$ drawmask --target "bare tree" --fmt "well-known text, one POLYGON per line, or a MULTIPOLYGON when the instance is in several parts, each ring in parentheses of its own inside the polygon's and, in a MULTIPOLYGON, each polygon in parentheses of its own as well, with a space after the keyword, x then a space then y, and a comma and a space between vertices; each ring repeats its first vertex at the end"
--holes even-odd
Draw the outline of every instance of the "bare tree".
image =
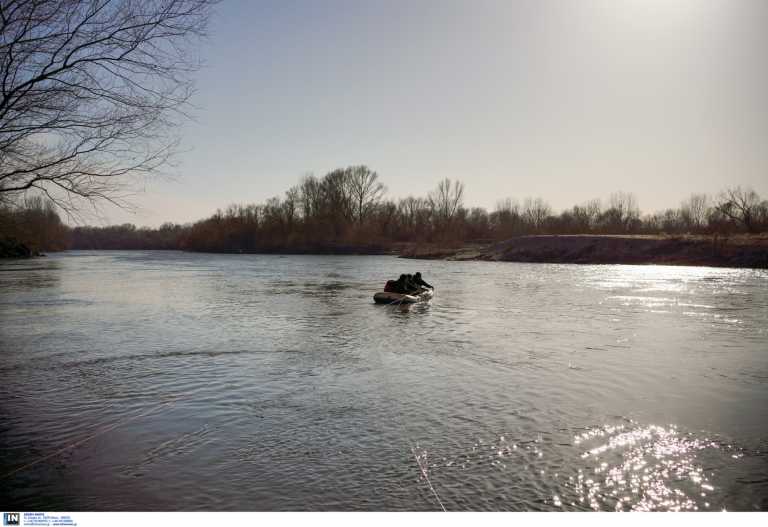
POLYGON ((322 199, 319 180, 311 173, 307 173, 302 179, 299 185, 299 192, 302 216, 305 221, 311 221, 317 219, 320 214, 322 199))
POLYGON ((680 220, 690 228, 695 230, 703 228, 706 224, 709 205, 709 197, 705 194, 691 194, 688 199, 681 203, 680 212, 680 220))
POLYGON ((544 225, 546 218, 553 212, 550 206, 546 201, 539 197, 534 199, 530 198, 526 198, 524 201, 522 211, 522 216, 525 222, 535 231, 540 230, 544 225))
POLYGON ((718 197, 715 208, 718 212, 737 224, 741 223, 748 232, 755 232, 757 229, 756 215, 760 207, 760 199, 758 194, 750 188, 743 189, 739 186, 725 189, 718 197))
POLYGON ((610 195, 609 206, 618 211, 622 220, 626 224, 630 222, 630 221, 639 217, 639 209, 637 199, 633 193, 617 192, 610 195))
POLYGON ((580 205, 575 205, 572 210, 573 227, 575 231, 580 233, 591 232, 596 228, 601 214, 602 208, 600 199, 592 199, 580 205))
POLYGON ((323 218, 328 224, 333 226, 335 235, 340 235, 352 220, 353 216, 353 204, 351 196, 351 190, 349 182, 350 176, 348 172, 344 169, 339 168, 328 173, 321 179, 321 188, 323 200, 323 218))
POLYGON ((398 200, 397 208, 401 223, 404 228, 408 230, 414 230, 419 229, 423 230, 428 219, 428 204, 426 200, 422 198, 416 198, 411 196, 398 200))
POLYGON ((633 193, 618 192, 611 194, 609 200, 609 208, 601 214, 601 222, 603 230, 610 232, 631 232, 636 228, 640 221, 640 213, 638 203, 636 198, 633 193))
POLYGON ((367 167, 360 165, 346 168, 348 186, 353 209, 353 217, 359 226, 363 223, 367 215, 375 206, 379 202, 386 190, 384 186, 378 179, 378 174, 367 167))
POLYGON ((754 216, 755 224, 755 232, 765 232, 768 228, 768 200, 763 200, 756 209, 755 218, 754 216))
POLYGON ((602 204, 600 198, 596 198, 586 202, 584 205, 589 223, 589 227, 591 231, 596 228, 598 224, 600 215, 602 211, 602 204))
POLYGON ((285 199, 283 203, 284 214, 289 228, 293 228, 295 222, 298 220, 300 203, 300 191, 298 186, 292 186, 285 194, 285 199))
POLYGON ((682 209, 678 210, 674 209, 668 209, 659 214, 660 228, 662 232, 671 233, 680 231, 686 223, 682 209))
POLYGON ((9 203, 30 190, 45 194, 68 212, 77 211, 86 201, 95 204, 105 199, 122 205, 132 177, 155 173, 168 162, 178 141, 169 131, 185 115, 185 109, 192 92, 192 74, 200 64, 190 52, 190 44, 204 34, 214 0, 1 0, 0 5, 0 199, 9 203))
POLYGON ((448 177, 439 182, 436 190, 430 193, 428 199, 429 205, 433 216, 441 228, 449 224, 463 204, 464 184, 458 181, 452 183, 448 177))
POLYGON ((495 207, 494 213, 500 217, 505 218, 510 218, 519 215, 519 203, 511 198, 506 198, 497 200, 495 207))

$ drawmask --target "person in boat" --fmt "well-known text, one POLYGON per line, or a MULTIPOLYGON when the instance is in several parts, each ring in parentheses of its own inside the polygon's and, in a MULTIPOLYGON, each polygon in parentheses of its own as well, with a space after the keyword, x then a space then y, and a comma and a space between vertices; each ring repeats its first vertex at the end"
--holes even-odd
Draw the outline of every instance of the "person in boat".
POLYGON ((416 286, 421 287, 425 287, 430 289, 434 289, 434 287, 422 279, 422 276, 420 272, 416 272, 413 276, 413 282, 416 286))
POLYGON ((412 294, 418 291, 420 287, 415 284, 411 275, 401 274, 399 278, 393 281, 391 280, 386 282, 385 288, 385 292, 392 292, 400 294, 412 294))
POLYGON ((387 292, 391 292, 401 294, 406 294, 406 290, 407 279, 405 274, 401 274, 397 280, 391 280, 387 281, 384 291, 387 292))
POLYGON ((406 290, 409 292, 406 294, 417 294, 421 292, 422 288, 416 281, 414 275, 406 274, 406 290))
POLYGON ((416 275, 406 274, 401 274, 397 280, 390 280, 386 282, 384 290, 386 292, 392 292, 402 294, 418 294, 426 287, 433 288, 421 279, 420 272, 416 275))

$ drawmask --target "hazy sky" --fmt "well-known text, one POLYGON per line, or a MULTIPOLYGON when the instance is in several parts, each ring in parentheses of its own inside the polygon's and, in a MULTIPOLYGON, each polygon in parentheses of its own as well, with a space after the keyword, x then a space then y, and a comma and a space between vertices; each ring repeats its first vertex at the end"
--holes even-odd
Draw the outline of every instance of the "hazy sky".
POLYGON ((501 197, 544 196, 556 210, 619 190, 634 192, 644 212, 676 205, 692 191, 714 193, 729 184, 749 185, 768 197, 768 0, 419 1, 229 0, 219 6, 203 53, 207 66, 198 74, 197 121, 181 129, 184 148, 176 181, 152 181, 133 201, 142 208, 136 215, 108 210, 108 220, 156 226, 165 221, 186 222, 202 218, 233 202, 259 202, 282 193, 308 171, 320 175, 336 167, 363 163, 378 171, 391 196, 424 195, 444 176, 466 182, 466 204, 492 208, 501 197))

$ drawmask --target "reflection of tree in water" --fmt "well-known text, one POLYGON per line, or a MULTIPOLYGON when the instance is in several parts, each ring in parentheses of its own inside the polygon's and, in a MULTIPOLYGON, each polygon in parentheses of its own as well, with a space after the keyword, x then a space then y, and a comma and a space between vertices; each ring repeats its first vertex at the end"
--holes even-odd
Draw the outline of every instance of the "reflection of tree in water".
POLYGON ((4 265, 0 270, 0 290, 11 291, 17 290, 21 291, 34 289, 55 287, 59 285, 61 280, 61 265, 57 260, 37 259, 32 261, 27 260, 19 262, 15 266, 13 263, 4 265))

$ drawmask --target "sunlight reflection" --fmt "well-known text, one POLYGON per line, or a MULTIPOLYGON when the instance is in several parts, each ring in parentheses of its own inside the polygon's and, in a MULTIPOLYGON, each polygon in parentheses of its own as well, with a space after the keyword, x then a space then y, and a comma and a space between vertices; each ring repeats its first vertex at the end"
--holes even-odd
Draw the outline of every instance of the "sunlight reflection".
POLYGON ((428 477, 439 493, 449 502, 456 500, 461 503, 467 493, 479 493, 490 510, 524 510, 531 499, 543 505, 546 510, 681 511, 709 510, 723 506, 723 488, 715 479, 716 460, 740 459, 745 453, 731 444, 679 429, 676 425, 642 425, 627 418, 618 423, 584 429, 572 436, 566 429, 513 439, 507 434, 471 439, 454 452, 434 450, 428 455, 426 448, 417 447, 415 453, 425 472, 419 479, 426 485, 428 477), (489 485, 493 479, 501 484, 489 485))
POLYGON ((746 270, 736 269, 721 269, 702 267, 668 266, 658 265, 627 265, 611 267, 609 273, 602 269, 593 276, 592 285, 602 289, 633 289, 640 292, 660 292, 677 293, 684 292, 691 286, 701 282, 723 281, 722 286, 728 291, 730 278, 739 278, 746 270))
POLYGON ((596 511, 611 507, 618 511, 628 510, 639 511, 691 511, 709 507, 709 502, 699 500, 715 490, 696 459, 696 452, 706 449, 719 449, 720 445, 712 440, 695 438, 687 434, 681 434, 674 425, 664 427, 655 425, 637 427, 632 424, 595 428, 574 437, 574 445, 584 448, 581 457, 595 465, 590 474, 581 469, 572 485, 580 495, 580 501, 596 511))

